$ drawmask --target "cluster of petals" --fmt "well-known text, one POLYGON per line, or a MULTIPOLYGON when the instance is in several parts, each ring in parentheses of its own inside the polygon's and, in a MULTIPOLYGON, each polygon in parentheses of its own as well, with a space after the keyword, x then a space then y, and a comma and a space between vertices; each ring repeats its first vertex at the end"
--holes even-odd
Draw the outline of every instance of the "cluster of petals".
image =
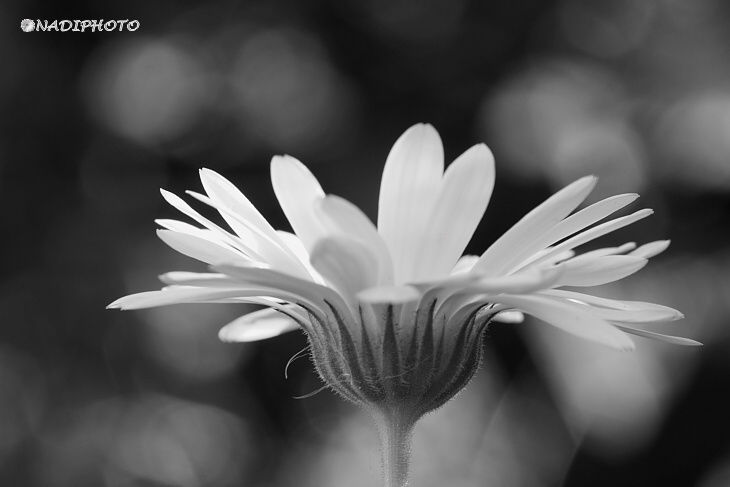
POLYGON ((651 210, 643 209, 621 217, 605 220, 638 198, 635 193, 612 196, 576 211, 597 183, 595 176, 584 177, 565 187, 519 220, 481 255, 462 255, 489 203, 495 179, 494 159, 484 143, 471 147, 445 169, 442 142, 433 126, 421 123, 410 128, 397 140, 386 161, 380 189, 377 226, 358 208, 341 197, 325 194, 316 178, 301 162, 289 156, 275 156, 270 164, 273 189, 294 233, 274 229, 235 185, 208 168, 200 171, 205 194, 187 192, 191 197, 216 209, 231 230, 224 229, 169 192, 161 192, 168 202, 199 225, 173 220, 158 220, 158 236, 176 251, 209 264, 210 273, 170 272, 159 277, 167 286, 160 290, 126 296, 112 303, 110 308, 137 309, 180 303, 252 303, 266 308, 240 317, 220 330, 220 338, 227 341, 251 341, 275 336, 295 329, 336 322, 352 324, 353 339, 381 326, 384 307, 399 314, 394 322, 406 323, 417 311, 427 309, 444 325, 435 331, 434 341, 449 341, 450 323, 462 323, 467 316, 485 316, 500 321, 519 321, 523 312, 576 336, 620 350, 633 349, 630 334, 681 344, 697 344, 692 340, 660 334, 643 328, 644 324, 671 321, 683 317, 677 310, 653 303, 607 299, 579 292, 581 288, 601 285, 627 277, 642 268, 649 259, 667 248, 669 241, 656 241, 638 247, 633 243, 576 254, 575 248, 651 215, 651 210))

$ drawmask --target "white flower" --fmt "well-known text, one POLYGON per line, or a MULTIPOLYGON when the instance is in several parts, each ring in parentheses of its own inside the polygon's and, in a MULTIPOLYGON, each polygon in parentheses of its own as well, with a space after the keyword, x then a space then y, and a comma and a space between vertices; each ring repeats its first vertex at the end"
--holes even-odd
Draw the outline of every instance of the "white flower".
POLYGON ((412 420, 442 404, 467 384, 481 359, 481 338, 489 320, 519 321, 523 312, 576 336, 620 350, 633 349, 631 334, 682 344, 698 344, 692 340, 645 331, 636 325, 682 319, 682 313, 659 304, 605 299, 561 287, 591 287, 622 279, 641 269, 651 257, 666 249, 669 241, 657 241, 638 247, 632 243, 574 255, 577 247, 652 214, 648 208, 594 225, 638 198, 635 194, 615 195, 573 213, 595 186, 597 178, 585 176, 558 192, 521 219, 480 256, 461 256, 488 204, 494 184, 494 160, 485 144, 473 145, 444 171, 443 150, 439 135, 431 125, 411 126, 396 142, 387 159, 381 184, 377 228, 358 208, 340 197, 325 194, 314 176, 297 160, 288 156, 274 156, 271 166, 273 189, 295 233, 277 231, 231 183, 211 170, 203 169, 200 176, 207 195, 189 192, 192 197, 217 209, 233 232, 228 231, 200 215, 181 199, 163 190, 164 199, 201 226, 173 220, 159 220, 158 237, 179 252, 209 264, 211 273, 172 272, 162 275, 164 289, 127 296, 112 303, 111 308, 136 309, 180 303, 254 303, 268 308, 242 316, 222 329, 219 336, 226 341, 254 341, 301 328, 307 333, 316 366, 325 381, 349 400, 374 408, 405 407, 412 420))

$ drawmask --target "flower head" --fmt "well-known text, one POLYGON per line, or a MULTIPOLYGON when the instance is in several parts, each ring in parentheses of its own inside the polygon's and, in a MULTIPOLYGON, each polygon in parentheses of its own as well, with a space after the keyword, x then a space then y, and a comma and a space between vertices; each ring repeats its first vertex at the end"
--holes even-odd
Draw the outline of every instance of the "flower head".
POLYGON ((620 350, 633 349, 631 334, 682 344, 698 344, 692 340, 649 332, 636 325, 680 319, 682 313, 658 304, 600 298, 562 287, 590 287, 622 279, 641 269, 651 257, 667 249, 668 240, 637 246, 633 243, 576 254, 576 247, 651 215, 647 209, 597 224, 636 199, 636 194, 616 195, 576 211, 596 184, 596 177, 581 178, 558 192, 521 219, 480 256, 462 255, 489 202, 494 184, 494 160, 484 143, 471 147, 444 170, 443 148, 437 131, 429 125, 412 126, 396 142, 387 159, 381 184, 377 228, 358 208, 340 197, 326 194, 304 164, 289 156, 274 157, 271 166, 273 189, 295 233, 276 231, 234 185, 212 170, 202 169, 201 178, 206 194, 189 192, 190 196, 217 209, 232 231, 226 230, 200 215, 181 199, 163 190, 163 198, 201 226, 173 220, 159 220, 158 236, 177 251, 209 264, 211 273, 171 272, 160 276, 167 288, 123 297, 111 304, 111 308, 133 309, 192 302, 253 303, 267 308, 241 317, 222 328, 219 336, 225 341, 253 341, 301 328, 307 334, 315 364, 323 380, 341 395, 378 415, 398 410, 400 420, 411 425, 423 414, 440 406, 466 385, 480 364, 483 332, 491 320, 519 321, 524 312, 576 336, 620 350))

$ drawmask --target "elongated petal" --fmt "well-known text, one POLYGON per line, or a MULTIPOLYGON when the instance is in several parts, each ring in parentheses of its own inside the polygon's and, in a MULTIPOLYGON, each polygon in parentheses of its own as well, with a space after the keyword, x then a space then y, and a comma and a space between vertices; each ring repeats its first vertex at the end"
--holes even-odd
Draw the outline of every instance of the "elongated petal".
POLYGON ((629 255, 637 256, 647 258, 647 259, 655 256, 663 252, 668 248, 670 244, 670 240, 660 240, 645 244, 630 253, 629 255))
POLYGON ((126 296, 118 299, 106 307, 110 309, 115 309, 132 310, 163 306, 175 304, 209 302, 222 299, 240 297, 243 293, 241 289, 221 288, 172 287, 161 290, 138 293, 126 296))
MULTIPOLYGON (((278 239, 276 232, 250 201, 234 185, 221 175, 209 169, 200 169, 200 177, 206 192, 215 206, 229 209, 231 213, 238 215, 244 220, 254 226, 273 241, 277 243, 278 239)), ((238 225, 237 221, 231 218, 224 213, 222 216, 228 223, 233 228, 238 225)))
POLYGON ((240 317, 223 327, 219 332, 219 337, 222 341, 229 342, 249 342, 261 340, 277 336, 300 328, 298 324, 291 318, 273 309, 265 309, 250 313, 240 317))
POLYGON ((539 238, 535 239, 531 244, 531 248, 525 253, 526 255, 533 254, 520 264, 521 267, 528 263, 537 259, 541 254, 537 252, 577 232, 586 228, 629 204, 638 198, 638 194, 624 194, 610 197, 593 204, 566 218, 557 224, 539 238))
POLYGON ((648 209, 643 209, 632 214, 614 219, 591 228, 580 233, 556 245, 529 265, 538 265, 546 261, 551 261, 555 256, 591 241, 602 236, 631 224, 652 214, 654 210, 648 209))
POLYGON ((308 276, 307 271, 296 256, 290 250, 282 240, 278 234, 273 238, 244 218, 225 206, 219 206, 208 197, 188 190, 188 194, 218 210, 220 214, 224 216, 240 238, 236 239, 244 248, 252 250, 257 255, 261 257, 255 260, 265 263, 275 268, 300 277, 308 276))
POLYGON ((559 267, 554 267, 549 269, 519 273, 501 277, 489 278, 480 279, 473 284, 465 286, 459 293, 486 293, 490 294, 503 293, 512 293, 525 294, 548 288, 560 281, 563 273, 563 269, 559 267))
POLYGON ((497 296, 503 293, 518 294, 527 294, 549 288, 557 282, 563 270, 556 267, 547 269, 533 270, 500 277, 486 278, 479 278, 473 274, 455 276, 425 290, 421 302, 425 304, 437 298, 438 304, 438 314, 450 317, 458 313, 460 309, 477 302, 487 302, 487 295, 497 296))
POLYGON ((304 244, 308 251, 313 247, 317 240, 325 236, 320 224, 315 217, 313 206, 317 200, 324 197, 324 193, 316 178, 301 162, 291 156, 277 156, 272 159, 271 166, 272 185, 277 198, 286 216, 294 231, 304 244))
POLYGON ((240 240, 222 228, 201 215, 180 198, 172 193, 164 190, 160 190, 163 197, 169 204, 184 214, 218 235, 222 241, 235 248, 237 248, 253 259, 261 261, 263 259, 255 246, 246 245, 240 240))
POLYGON ((526 215, 495 242, 484 253, 471 271, 489 277, 497 276, 514 267, 539 249, 533 249, 532 242, 539 238, 569 214, 584 200, 594 187, 597 181, 596 177, 589 176, 578 180, 556 193, 526 215))
POLYGON ((393 265, 390 253, 385 243, 372 222, 360 209, 345 199, 333 195, 329 195, 317 203, 329 235, 345 235, 360 242, 372 251, 377 260, 378 277, 377 284, 388 285, 393 284, 393 265))
POLYGON ((615 326, 625 332, 638 336, 676 345, 691 346, 702 346, 703 344, 697 341, 687 338, 669 335, 638 329, 619 324, 615 324, 615 326))
POLYGON ((482 143, 469 149, 452 163, 445 172, 439 196, 430 216, 424 237, 418 246, 413 249, 420 264, 411 279, 415 280, 431 279, 448 275, 465 249, 484 213, 490 200, 495 180, 494 159, 490 150, 482 143))
POLYGON ((626 311, 656 311, 665 317, 661 321, 672 321, 681 319, 685 316, 680 312, 670 307, 654 303, 636 301, 618 300, 599 297, 578 292, 559 289, 541 290, 542 294, 570 300, 575 302, 587 304, 597 307, 611 309, 626 311))
POLYGON ((172 248, 185 255, 209 264, 218 263, 231 263, 250 262, 250 259, 243 255, 209 240, 192 235, 166 230, 157 230, 157 236, 172 248))
POLYGON ((645 266, 649 260, 640 257, 617 255, 610 255, 591 259, 584 259, 574 258, 559 265, 565 270, 557 283, 561 286, 596 286, 622 279, 636 272, 645 266))
POLYGON ((587 259, 591 259, 605 256, 612 255, 623 254, 632 250, 636 248, 636 243, 630 242, 623 245, 616 247, 609 247, 597 249, 587 252, 581 254, 574 259, 571 260, 575 261, 579 261, 587 259))
POLYGON ((173 271, 162 274, 158 277, 161 281, 169 286, 207 287, 216 288, 225 288, 229 289, 242 287, 241 282, 227 275, 219 273, 210 273, 179 271, 173 271))
MULTIPOLYGON (((226 274, 241 281, 241 282, 254 287, 258 286, 264 288, 276 289, 294 295, 327 314, 330 306, 335 307, 347 319, 354 320, 345 301, 337 292, 327 287, 282 273, 272 269, 249 266, 217 265, 210 267, 215 271, 226 274)), ((263 292, 259 295, 276 295, 263 292)), ((289 302, 297 303, 289 298, 289 302)))
POLYGON ((608 322, 597 317, 581 305, 554 299, 545 296, 533 295, 528 296, 512 295, 503 295, 498 297, 498 302, 520 310, 536 317, 562 330, 584 339, 605 345, 621 351, 628 351, 633 349, 634 345, 630 338, 617 328, 608 322))
POLYGON ((374 254, 364 245, 355 240, 340 236, 334 236, 322 239, 316 243, 311 253, 311 264, 319 273, 344 295, 352 299, 359 291, 376 285, 378 276, 378 261, 374 254))
POLYGON ((428 219, 439 193, 443 171, 443 147, 439 135, 431 125, 419 124, 408 129, 395 143, 386 161, 381 184, 379 199, 378 230, 389 249, 393 260, 395 284, 399 284, 409 281, 417 272, 418 262, 413 251, 419 244, 429 223, 428 219))

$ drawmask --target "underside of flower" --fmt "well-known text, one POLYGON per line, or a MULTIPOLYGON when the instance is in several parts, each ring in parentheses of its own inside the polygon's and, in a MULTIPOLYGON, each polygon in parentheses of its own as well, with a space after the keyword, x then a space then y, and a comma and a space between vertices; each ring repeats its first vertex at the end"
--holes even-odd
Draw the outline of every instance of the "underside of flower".
POLYGON ((404 316, 391 304, 383 306, 377 322, 368 325, 361 311, 359 323, 346 323, 336 310, 332 307, 332 323, 321 323, 316 316, 310 314, 310 323, 301 323, 308 335, 315 365, 323 380, 345 398, 373 413, 385 409, 398 409, 414 423, 422 415, 439 407, 451 398, 471 380, 481 361, 483 332, 489 320, 489 315, 478 316, 478 310, 473 311, 459 323, 447 322, 445 317, 436 315, 436 300, 430 306, 415 310, 411 316, 404 316))

